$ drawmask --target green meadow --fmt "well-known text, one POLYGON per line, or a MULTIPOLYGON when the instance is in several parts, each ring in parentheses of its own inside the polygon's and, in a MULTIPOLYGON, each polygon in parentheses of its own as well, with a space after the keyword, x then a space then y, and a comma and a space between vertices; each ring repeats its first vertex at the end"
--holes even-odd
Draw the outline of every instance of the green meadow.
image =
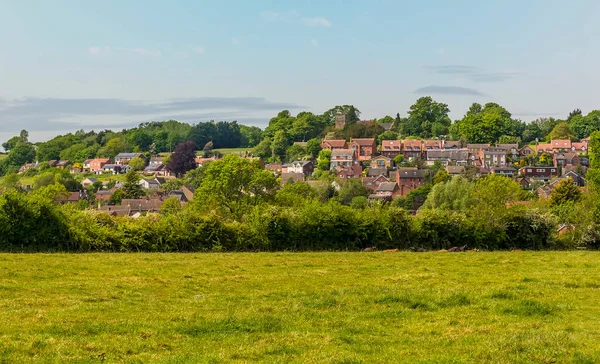
POLYGON ((103 360, 110 362, 144 362, 387 363, 391 362, 414 363, 597 363, 600 358, 600 252, 390 253, 365 253, 95 254, 0 254, 0 362, 89 362, 103 360))

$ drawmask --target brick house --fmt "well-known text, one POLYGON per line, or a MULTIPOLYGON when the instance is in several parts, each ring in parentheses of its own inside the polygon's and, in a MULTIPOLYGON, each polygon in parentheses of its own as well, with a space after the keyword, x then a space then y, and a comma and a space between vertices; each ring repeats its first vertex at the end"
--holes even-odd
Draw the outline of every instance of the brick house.
POLYGON ((464 149, 458 150, 430 150, 426 151, 426 165, 433 166, 437 162, 444 166, 449 165, 460 165, 464 166, 468 165, 469 161, 469 154, 468 150, 464 149))
POLYGON ((356 151, 352 149, 333 149, 330 160, 330 169, 335 170, 339 168, 349 168, 353 166, 358 164, 358 161, 356 157, 356 151))
POLYGON ((450 150, 461 149, 461 142, 459 141, 443 141, 443 149, 450 150))
POLYGON ((550 180, 554 176, 558 176, 558 168, 554 167, 555 166, 549 167, 545 166, 543 167, 527 166, 519 169, 519 174, 525 177, 531 177, 537 179, 546 180, 546 181, 550 180))
POLYGON ((583 142, 573 142, 571 146, 571 151, 575 153, 583 155, 587 155, 588 148, 588 144, 589 143, 581 141, 583 142))
POLYGON ((381 183, 386 182, 390 182, 390 179, 383 175, 378 175, 380 176, 372 177, 363 177, 362 180, 363 186, 369 189, 374 191, 381 183))
POLYGON ((415 167, 410 168, 398 168, 396 172, 396 182, 399 188, 399 195, 405 196, 411 191, 425 184, 425 177, 427 172, 426 170, 418 169, 415 167))
POLYGON ((336 169, 336 176, 341 179, 356 178, 358 178, 362 177, 362 168, 360 164, 356 165, 355 165, 348 167, 340 167, 336 169))
POLYGON ((392 159, 386 156, 383 155, 372 158, 370 162, 370 168, 379 168, 377 169, 384 168, 391 168, 392 166, 392 159))
POLYGON ((135 158, 140 158, 146 161, 146 157, 141 153, 119 153, 115 158, 115 164, 120 165, 129 163, 129 162, 135 158))
POLYGON ((488 166, 486 167, 495 166, 502 166, 506 165, 506 151, 501 149, 492 148, 486 149, 478 151, 478 156, 482 166, 488 166))
POLYGON ((441 150, 442 148, 442 141, 440 140, 424 140, 423 143, 423 147, 425 151, 436 150, 441 150))
POLYGON ((109 163, 110 160, 105 158, 97 158, 89 161, 89 171, 92 173, 100 173, 103 169, 105 165, 109 163))
POLYGON ((402 151, 404 158, 408 160, 417 158, 421 158, 422 152, 422 144, 421 140, 404 140, 402 143, 403 146, 402 151))
POLYGON ((348 145, 346 141, 347 140, 326 140, 324 139, 321 144, 321 148, 324 149, 328 149, 332 151, 334 150, 347 149, 348 149, 348 145))
POLYGON ((553 161, 554 167, 577 166, 581 164, 579 156, 576 153, 572 152, 559 152, 553 155, 553 161))
POLYGON ((369 195, 369 200, 375 200, 390 201, 394 198, 399 195, 400 190, 397 184, 393 182, 383 182, 375 189, 374 194, 369 195))
POLYGON ((510 177, 512 178, 515 174, 516 173, 516 169, 512 167, 508 166, 496 166, 491 169, 491 173, 500 175, 510 177))
POLYGON ((391 159, 393 159, 398 155, 402 153, 402 142, 399 140, 383 140, 382 143, 381 154, 391 159))
POLYGON ((526 145, 519 150, 519 155, 522 156, 533 156, 536 152, 531 146, 527 145, 526 145))
POLYGON ((351 139, 350 148, 356 151, 357 157, 359 161, 370 160, 377 152, 377 148, 376 143, 374 138, 365 138, 363 139, 351 139))
POLYGON ((518 158, 519 154, 519 150, 518 145, 517 143, 514 143, 510 144, 498 144, 493 148, 503 150, 506 152, 506 155, 511 157, 512 158, 518 158))
POLYGON ((562 152, 566 152, 571 151, 572 145, 571 141, 567 139, 565 140, 551 140, 550 144, 552 148, 555 153, 562 152))

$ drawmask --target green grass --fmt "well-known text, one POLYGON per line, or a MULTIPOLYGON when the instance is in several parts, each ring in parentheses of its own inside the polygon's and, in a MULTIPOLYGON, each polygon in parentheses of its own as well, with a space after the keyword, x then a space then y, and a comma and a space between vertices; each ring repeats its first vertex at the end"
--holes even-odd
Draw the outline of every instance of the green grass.
POLYGON ((164 362, 369 363, 373 362, 436 363, 600 363, 600 252, 566 252, 498 253, 306 253, 212 254, 0 254, 0 362, 62 362, 106 360, 112 362, 164 362))
POLYGON ((0 160, 2 160, 8 157, 8 154, 2 153, 0 153, 0 160))
MULTIPOLYGON (((218 149, 214 149, 215 152, 218 152, 224 155, 230 154, 234 154, 246 152, 251 152, 253 148, 222 148, 218 149)), ((200 150, 199 154, 203 153, 200 150)))

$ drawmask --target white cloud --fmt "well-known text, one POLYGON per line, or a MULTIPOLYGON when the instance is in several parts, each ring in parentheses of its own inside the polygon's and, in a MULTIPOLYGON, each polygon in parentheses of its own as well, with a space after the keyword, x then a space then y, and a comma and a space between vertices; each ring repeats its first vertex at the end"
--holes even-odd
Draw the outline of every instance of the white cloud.
POLYGON ((96 46, 92 46, 88 47, 88 53, 92 55, 97 55, 108 54, 110 51, 110 47, 108 46, 102 46, 104 47, 96 46))
POLYGON ((309 17, 307 18, 303 18, 303 21, 306 26, 317 27, 324 27, 331 28, 332 26, 331 22, 327 19, 323 17, 309 17))
POLYGON ((310 42, 311 45, 315 47, 319 46, 319 44, 317 40, 313 39, 310 42))
POLYGON ((260 14, 263 19, 270 21, 280 21, 284 18, 282 13, 270 11, 265 11, 260 14))
POLYGON ((197 47, 193 48, 193 51, 197 54, 204 54, 206 53, 206 49, 203 47, 197 47))
POLYGON ((160 56, 161 54, 162 53, 158 50, 142 48, 135 48, 130 50, 133 52, 141 55, 156 56, 160 56))

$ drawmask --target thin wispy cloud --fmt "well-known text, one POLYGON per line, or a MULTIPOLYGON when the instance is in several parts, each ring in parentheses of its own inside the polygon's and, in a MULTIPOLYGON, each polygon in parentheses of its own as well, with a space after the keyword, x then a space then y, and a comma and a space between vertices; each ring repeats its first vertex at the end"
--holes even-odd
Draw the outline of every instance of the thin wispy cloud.
POLYGON ((434 73, 443 74, 472 74, 480 71, 480 67, 465 65, 442 65, 438 66, 431 66, 425 67, 434 73))
POLYGON ((143 48, 133 48, 135 49, 131 49, 131 52, 141 55, 152 56, 156 57, 161 55, 161 53, 159 50, 143 48))
POLYGON ((194 53, 201 55, 206 53, 206 49, 203 47, 194 47, 193 49, 194 53))
POLYGON ((108 46, 92 46, 88 47, 88 53, 92 55, 105 55, 110 53, 110 47, 108 46))
POLYGON ((269 11, 263 11, 265 12, 261 12, 260 16, 264 19, 268 21, 280 21, 284 20, 284 16, 283 14, 279 12, 269 11))
POLYGON ((467 65, 441 65, 437 66, 429 66, 425 68, 437 74, 454 75, 462 76, 470 81, 484 83, 501 82, 509 80, 514 78, 521 74, 520 72, 511 71, 491 72, 485 70, 479 67, 467 65))
POLYGON ((469 96, 485 96, 484 93, 476 89, 457 86, 439 86, 433 85, 431 86, 424 87, 416 89, 414 93, 421 94, 441 94, 446 95, 469 96))
POLYGON ((313 38, 310 42, 310 46, 311 45, 315 47, 318 47, 319 45, 318 41, 314 39, 313 38))
POLYGON ((314 27, 324 27, 331 28, 332 26, 331 22, 327 19, 323 17, 307 17, 302 19, 303 23, 307 26, 314 27))

